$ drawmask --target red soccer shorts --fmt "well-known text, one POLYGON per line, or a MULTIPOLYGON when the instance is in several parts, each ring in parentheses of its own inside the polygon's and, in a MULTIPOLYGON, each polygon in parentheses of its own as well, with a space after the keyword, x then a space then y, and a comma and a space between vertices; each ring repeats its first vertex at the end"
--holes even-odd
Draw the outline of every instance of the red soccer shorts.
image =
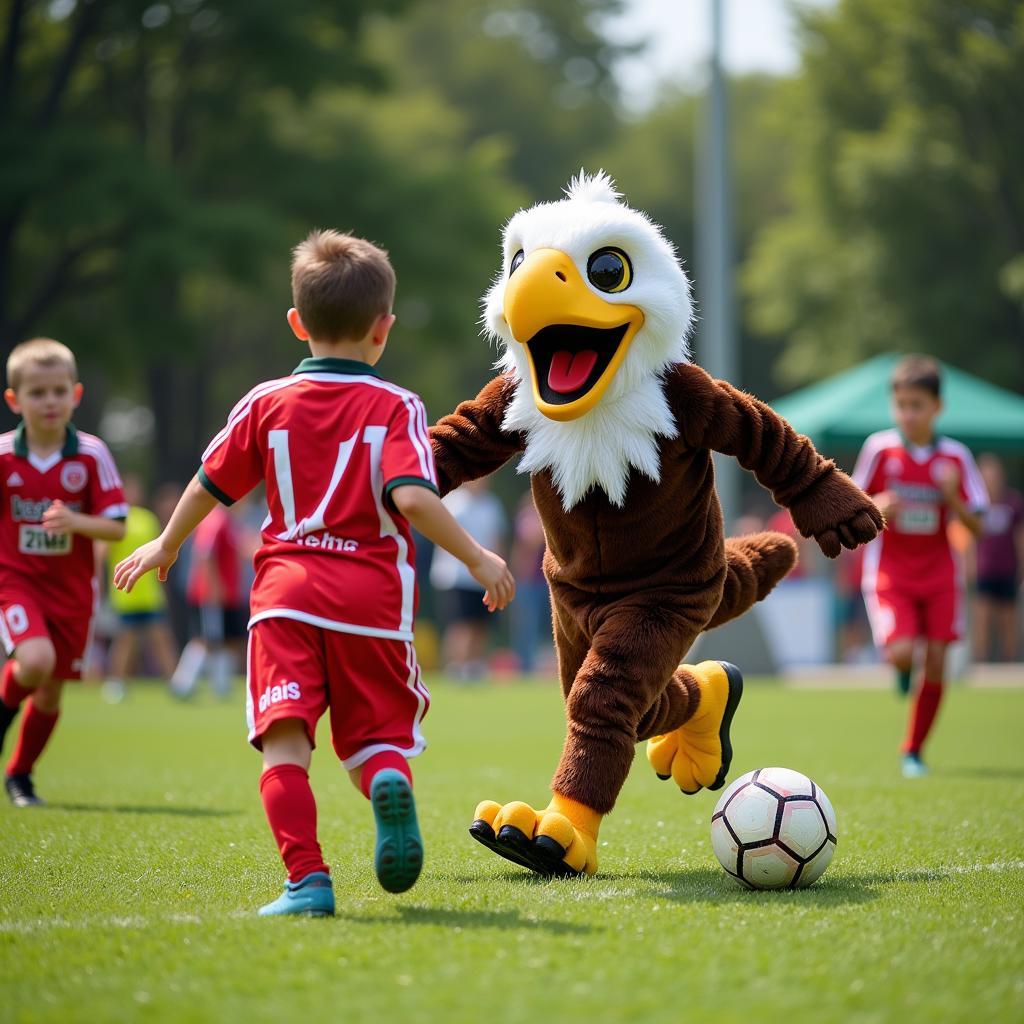
POLYGON ((916 592, 893 588, 865 588, 864 598, 876 646, 884 647, 898 640, 921 638, 948 643, 960 639, 961 596, 957 587, 946 587, 929 592, 916 592))
POLYGON ((261 748, 260 738, 274 721, 296 717, 304 722, 311 743, 315 744, 315 727, 325 711, 329 712, 333 746, 345 769, 355 769, 376 753, 392 750, 408 758, 420 755, 426 744, 419 725, 429 706, 429 692, 423 683, 412 642, 344 633, 281 617, 262 618, 250 629, 247 662, 248 689, 247 698, 248 739, 256 748, 261 748))
POLYGON ((55 648, 56 658, 53 679, 76 680, 80 678, 91 636, 92 610, 90 606, 88 616, 47 616, 43 610, 45 603, 25 588, 16 590, 6 587, 0 590, 0 639, 9 657, 18 645, 27 640, 37 638, 49 639, 55 648))

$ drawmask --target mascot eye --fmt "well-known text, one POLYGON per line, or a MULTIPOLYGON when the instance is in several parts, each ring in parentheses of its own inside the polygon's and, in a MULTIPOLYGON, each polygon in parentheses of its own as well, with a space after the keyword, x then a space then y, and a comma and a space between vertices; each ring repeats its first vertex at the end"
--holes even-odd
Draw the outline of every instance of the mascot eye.
POLYGON ((513 274, 523 262, 525 257, 524 252, 521 248, 513 256, 510 266, 509 277, 513 274))
POLYGON ((632 268, 628 256, 621 250, 609 247, 597 250, 589 258, 587 268, 588 279, 599 290, 610 293, 620 292, 628 288, 632 280, 632 268))

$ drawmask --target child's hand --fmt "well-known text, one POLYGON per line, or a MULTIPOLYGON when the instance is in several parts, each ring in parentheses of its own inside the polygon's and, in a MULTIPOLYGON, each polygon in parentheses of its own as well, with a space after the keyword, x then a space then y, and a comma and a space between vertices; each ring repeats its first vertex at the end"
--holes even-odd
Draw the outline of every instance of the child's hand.
POLYGON ((160 582, 166 582, 168 570, 177 559, 177 551, 165 547, 161 539, 158 538, 143 545, 117 565, 114 571, 112 582, 116 588, 130 593, 137 581, 149 571, 156 569, 160 582))
POLYGON ((61 500, 54 500, 44 512, 42 518, 42 524, 48 533, 57 534, 75 532, 75 526, 78 514, 69 509, 61 500))
POLYGON ((467 565, 475 580, 484 587, 486 592, 483 601, 490 612, 505 608, 515 596, 515 582, 504 560, 489 550, 481 548, 478 561, 467 565))
POLYGON ((884 491, 873 496, 873 500, 886 519, 890 519, 899 511, 900 505, 900 500, 896 492, 890 491, 884 491))
POLYGON ((960 473, 955 463, 945 460, 937 463, 935 470, 935 479, 944 498, 948 502, 958 496, 960 481, 960 473))

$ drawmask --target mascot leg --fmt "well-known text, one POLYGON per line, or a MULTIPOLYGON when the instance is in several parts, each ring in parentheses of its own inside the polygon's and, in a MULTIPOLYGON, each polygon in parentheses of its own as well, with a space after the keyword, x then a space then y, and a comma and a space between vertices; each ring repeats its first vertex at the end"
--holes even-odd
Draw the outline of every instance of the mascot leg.
MULTIPOLYGON (((660 779, 672 778, 684 793, 693 794, 705 787, 716 791, 724 785, 733 755, 728 731, 742 692, 742 676, 737 668, 727 663, 708 661, 695 666, 679 666, 667 688, 647 712, 640 727, 640 739, 648 739, 647 758, 660 779)), ((766 532, 725 540, 727 572, 721 600, 707 627, 712 628, 737 617, 766 596, 797 562, 797 548, 792 539, 780 533, 766 532)))
POLYGON ((626 599, 605 609, 589 643, 582 627, 556 598, 555 629, 568 721, 568 731, 562 757, 552 783, 553 797, 548 807, 540 810, 518 800, 504 805, 488 800, 478 805, 471 833, 478 841, 503 857, 545 876, 570 876, 595 873, 597 866, 596 845, 601 820, 612 808, 629 771, 638 738, 638 726, 672 676, 673 671, 703 625, 698 611, 661 594, 626 599))

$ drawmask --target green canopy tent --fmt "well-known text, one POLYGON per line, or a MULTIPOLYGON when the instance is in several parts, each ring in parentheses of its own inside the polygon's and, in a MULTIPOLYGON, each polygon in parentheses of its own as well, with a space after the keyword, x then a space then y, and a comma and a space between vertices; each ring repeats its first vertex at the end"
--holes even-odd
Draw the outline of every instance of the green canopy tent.
MULTIPOLYGON (((903 357, 898 354, 886 354, 874 358, 850 370, 796 391, 773 402, 773 408, 800 432, 809 436, 818 448, 825 452, 841 449, 857 449, 869 433, 892 426, 889 379, 894 366, 903 357)), ((966 444, 973 449, 1009 453, 1024 453, 1024 396, 997 386, 943 363, 943 408, 936 430, 966 444)))

